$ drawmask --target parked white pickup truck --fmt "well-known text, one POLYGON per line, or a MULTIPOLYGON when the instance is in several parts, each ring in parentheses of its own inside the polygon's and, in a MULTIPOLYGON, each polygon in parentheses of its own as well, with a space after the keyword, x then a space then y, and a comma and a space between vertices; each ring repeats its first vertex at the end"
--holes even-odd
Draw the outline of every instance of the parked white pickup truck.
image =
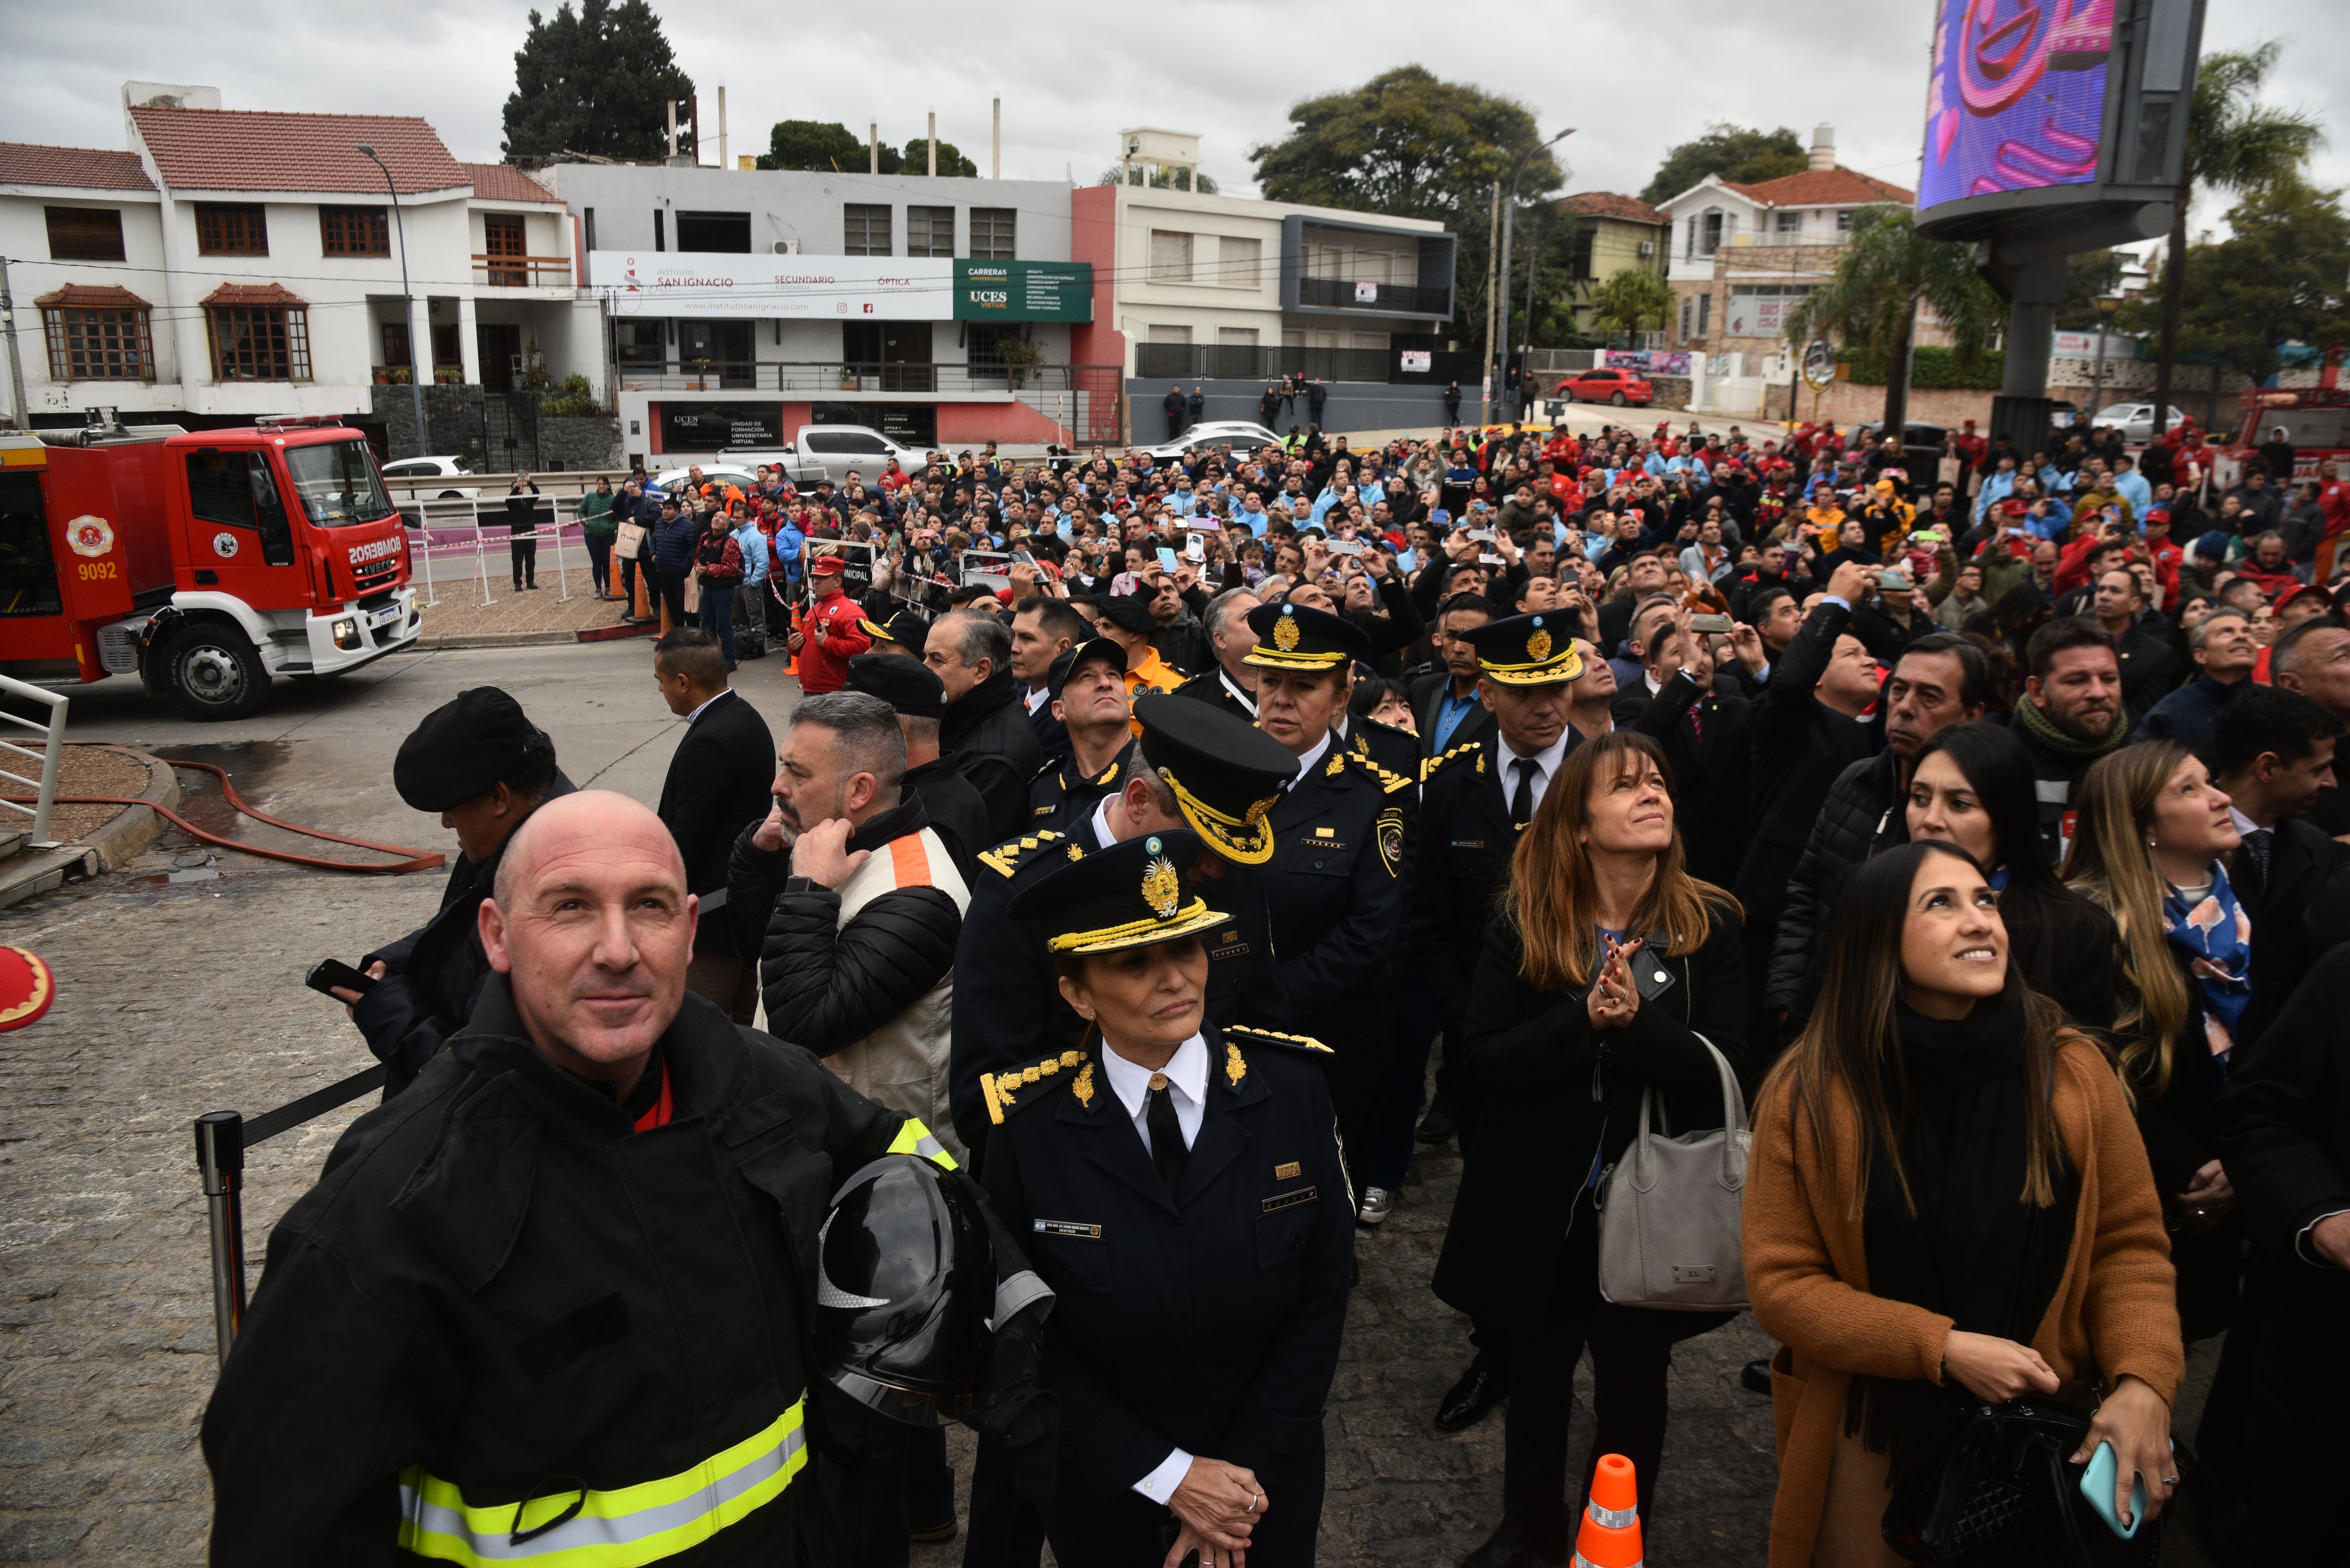
POLYGON ((878 431, 864 426, 830 424, 800 426, 795 441, 780 449, 729 448, 718 455, 732 464, 750 468, 781 463, 795 485, 806 486, 826 477, 840 484, 853 469, 869 484, 876 480, 887 461, 894 456, 906 472, 920 472, 927 461, 927 452, 900 445, 878 431))

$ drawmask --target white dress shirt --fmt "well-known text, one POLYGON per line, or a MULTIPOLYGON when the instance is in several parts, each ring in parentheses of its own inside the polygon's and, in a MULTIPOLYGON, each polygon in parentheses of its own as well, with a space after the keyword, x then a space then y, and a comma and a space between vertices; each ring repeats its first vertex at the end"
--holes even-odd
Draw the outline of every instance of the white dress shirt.
POLYGON ((1046 685, 1024 693, 1024 698, 1027 712, 1033 716, 1043 709, 1051 700, 1051 689, 1046 685))
MULTIPOLYGON (((1196 1033, 1180 1044, 1161 1071, 1167 1079, 1180 1132, 1188 1149, 1196 1142, 1204 1115, 1204 1097, 1210 1064, 1203 1035, 1196 1033)), ((1152 1072, 1106 1047, 1098 1053, 1110 1087, 1127 1111, 1147 1152, 1151 1146, 1147 1119, 1152 1072)), ((1186 1475, 1194 1456, 1178 1447, 1131 1489, 1164 1506, 1186 1475)))
POLYGON ((1292 784, 1307 775, 1322 761, 1336 739, 1336 731, 1326 731, 1322 738, 1315 746, 1298 759, 1297 773, 1291 782, 1292 784))
POLYGON ((1518 764, 1522 760, 1534 762, 1536 772, 1532 783, 1533 805, 1538 811, 1550 782, 1557 774, 1575 732, 1569 726, 1563 730, 1560 737, 1548 747, 1529 758, 1522 758, 1503 738, 1499 744, 1499 770, 1505 801, 1513 798, 1518 778, 1518 764))

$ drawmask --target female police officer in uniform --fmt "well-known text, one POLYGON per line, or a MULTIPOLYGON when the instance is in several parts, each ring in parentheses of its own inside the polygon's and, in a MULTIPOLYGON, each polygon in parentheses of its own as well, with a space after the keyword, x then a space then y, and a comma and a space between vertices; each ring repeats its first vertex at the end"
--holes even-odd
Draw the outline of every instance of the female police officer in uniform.
POLYGON ((1239 1549, 1252 1568, 1311 1563, 1324 1491, 1322 1412, 1338 1352, 1348 1285, 1353 1208, 1315 1042, 1204 1020, 1208 956, 1201 939, 1228 919, 1191 891, 1186 872, 1203 847, 1189 830, 1145 834, 1087 853, 1022 892, 1011 913, 1039 921, 1054 955, 1061 994, 1089 1026, 1083 1045, 983 1080, 993 1127, 984 1179, 1000 1215, 1059 1298, 1044 1336, 1045 1383, 1060 1399, 1061 1472, 1044 1519, 1057 1560, 1066 1563, 1177 1564, 1192 1551, 1219 1568, 1239 1549))

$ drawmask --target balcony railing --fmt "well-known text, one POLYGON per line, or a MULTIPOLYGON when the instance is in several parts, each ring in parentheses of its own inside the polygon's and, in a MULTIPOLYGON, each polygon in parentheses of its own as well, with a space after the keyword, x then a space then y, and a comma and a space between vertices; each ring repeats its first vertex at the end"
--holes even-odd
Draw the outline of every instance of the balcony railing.
POLYGON ((828 400, 879 392, 955 394, 1114 390, 1120 378, 1119 367, 1051 365, 1013 367, 963 364, 788 362, 683 358, 662 361, 631 361, 622 358, 615 369, 624 390, 759 390, 786 392, 828 400))
POLYGON ((1271 382, 1291 374, 1325 381, 1404 384, 1472 379, 1478 373, 1478 357, 1472 352, 1430 351, 1428 370, 1404 371, 1401 350, 1389 348, 1281 348, 1142 342, 1136 345, 1136 379, 1141 381, 1234 379, 1271 382))
POLYGON ((497 255, 476 254, 472 256, 475 282, 496 287, 573 287, 576 276, 573 260, 569 257, 497 255))
POLYGON ((1451 290, 1413 286, 1313 277, 1300 277, 1300 306, 1430 316, 1445 316, 1451 312, 1451 290), (1360 291, 1373 290, 1373 296, 1366 299, 1360 291))

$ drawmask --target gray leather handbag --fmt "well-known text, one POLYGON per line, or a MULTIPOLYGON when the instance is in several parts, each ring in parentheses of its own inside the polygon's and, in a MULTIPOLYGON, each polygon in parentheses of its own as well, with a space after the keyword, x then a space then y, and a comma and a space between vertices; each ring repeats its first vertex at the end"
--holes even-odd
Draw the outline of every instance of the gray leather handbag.
POLYGON ((1602 1296, 1613 1304, 1673 1311, 1736 1311, 1748 1305, 1741 1253, 1741 1209, 1751 1141, 1742 1095, 1726 1058, 1700 1034, 1718 1069, 1722 1095, 1724 1127, 1675 1136, 1651 1127, 1655 1088, 1643 1089, 1638 1132, 1623 1157, 1603 1173, 1599 1192, 1598 1282, 1602 1296))

